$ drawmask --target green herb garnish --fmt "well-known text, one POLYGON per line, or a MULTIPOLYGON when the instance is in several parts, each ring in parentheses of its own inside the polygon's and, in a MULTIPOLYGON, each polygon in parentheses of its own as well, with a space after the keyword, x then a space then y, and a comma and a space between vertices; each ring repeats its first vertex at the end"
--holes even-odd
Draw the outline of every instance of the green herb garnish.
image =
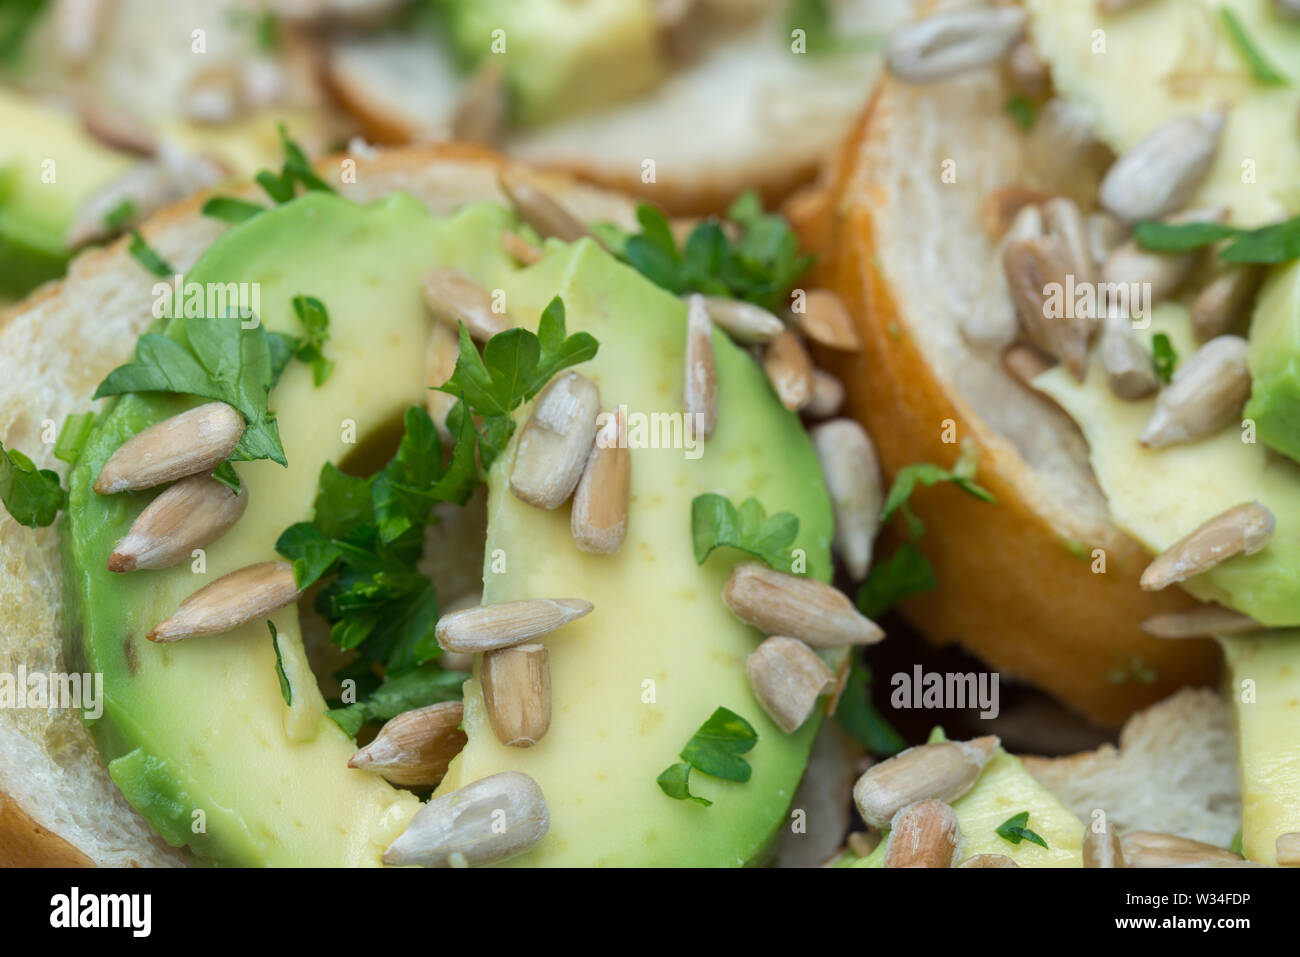
POLYGON ((929 487, 944 482, 952 483, 965 492, 985 502, 991 503, 995 501, 993 495, 974 482, 973 460, 960 459, 951 471, 932 463, 919 463, 903 467, 897 474, 882 509, 882 522, 888 522, 895 513, 901 510, 914 541, 924 531, 924 525, 911 509, 909 499, 917 484, 929 487))
POLYGON ((799 519, 790 512, 780 512, 769 517, 761 504, 754 498, 747 498, 738 508, 724 496, 713 492, 697 496, 692 502, 691 517, 692 539, 696 561, 700 565, 718 547, 730 547, 753 555, 779 571, 790 572, 793 564, 790 548, 798 535, 799 519))
POLYGON ((848 733, 872 754, 886 756, 897 754, 907 746, 904 738, 877 710, 871 700, 871 673, 864 667, 854 664, 851 668, 835 712, 834 717, 848 733))
POLYGON ((1152 336, 1152 361, 1154 370, 1158 378, 1165 384, 1170 384, 1178 361, 1178 356, 1168 335, 1159 331, 1152 336))
POLYGON ((904 542, 890 557, 874 563, 866 579, 859 588, 856 598, 857 607, 868 618, 876 619, 904 599, 913 595, 923 593, 937 587, 937 581, 932 566, 913 542, 904 542))
POLYGON ((154 250, 143 237, 139 230, 133 229, 130 233, 128 252, 149 272, 157 278, 168 278, 176 274, 173 267, 154 250))
POLYGON ((1256 82, 1263 86, 1283 86, 1290 85, 1287 77, 1277 70, 1265 56, 1246 31, 1237 14, 1227 6, 1219 6, 1218 13, 1220 22, 1239 54, 1249 67, 1256 82))
POLYGON ((265 206, 231 197, 215 196, 206 201, 201 210, 202 215, 232 224, 236 224, 255 217, 266 210, 265 206))
POLYGON ((317 388, 323 385, 333 371, 334 363, 323 355, 323 348, 329 337, 329 317, 327 309, 319 299, 310 296, 298 295, 293 298, 292 305, 294 312, 305 331, 305 335, 298 345, 294 353, 296 358, 312 366, 314 383, 317 388))
POLYGON ((115 233, 122 231, 128 224, 136 219, 138 215, 138 211, 134 202, 129 199, 124 199, 105 215, 104 221, 106 228, 115 233))
POLYGON ((11 516, 22 525, 29 527, 46 527, 53 523, 60 509, 65 506, 67 497, 57 473, 49 469, 38 469, 30 458, 16 449, 6 449, 0 443, 0 499, 11 516))
POLYGON ((395 674, 391 671, 381 684, 370 670, 370 663, 359 658, 360 667, 351 666, 334 677, 351 677, 366 696, 353 704, 336 707, 325 713, 353 739, 364 723, 386 721, 401 713, 420 707, 461 698, 461 686, 469 676, 466 672, 443 670, 434 662, 395 674))
POLYGON ((178 392, 227 403, 242 413, 247 425, 232 458, 239 460, 268 459, 287 466, 274 415, 266 405, 274 374, 269 337, 261 324, 246 329, 238 317, 172 319, 183 333, 184 342, 167 334, 145 333, 137 342, 134 360, 114 370, 95 391, 94 398, 133 392, 178 392))
POLYGON ((278 205, 287 202, 296 196, 298 184, 308 191, 336 192, 333 188, 317 175, 301 147, 289 137, 285 125, 279 124, 279 134, 285 157, 281 170, 278 174, 265 169, 256 174, 255 180, 278 205))
POLYGON ((689 793, 688 782, 691 769, 719 778, 742 783, 748 781, 752 772, 750 765, 741 756, 753 749, 758 740, 757 732, 744 718, 724 707, 719 707, 691 738, 680 753, 683 763, 672 765, 659 775, 657 782, 665 794, 676 799, 690 799, 707 806, 712 803, 689 793))
POLYGON ((1224 240, 1230 240, 1218 254, 1221 261, 1248 264, 1276 264, 1300 258, 1300 215, 1287 220, 1254 229, 1245 229, 1212 222, 1193 222, 1179 223, 1143 222, 1135 225, 1134 236, 1140 247, 1154 251, 1173 253, 1194 251, 1224 240))
POLYGON ((283 660, 278 641, 278 632, 273 622, 267 619, 267 624, 270 632, 275 659, 275 668, 282 696, 286 705, 292 706, 292 690, 283 666, 283 660))
POLYGON ((1030 815, 1028 811, 1023 811, 1006 820, 996 828, 996 833, 1005 840, 1014 845, 1018 845, 1023 841, 1028 841, 1044 848, 1048 848, 1046 841, 1039 835, 1026 826, 1030 815))
POLYGON ((227 460, 219 464, 213 472, 211 477, 229 488, 232 492, 239 494, 242 488, 242 484, 231 462, 227 460))
POLYGON ((1007 113, 1020 129, 1027 131, 1031 129, 1036 121, 1037 115, 1037 108, 1032 100, 1022 95, 1013 95, 1006 100, 1004 107, 1007 113))

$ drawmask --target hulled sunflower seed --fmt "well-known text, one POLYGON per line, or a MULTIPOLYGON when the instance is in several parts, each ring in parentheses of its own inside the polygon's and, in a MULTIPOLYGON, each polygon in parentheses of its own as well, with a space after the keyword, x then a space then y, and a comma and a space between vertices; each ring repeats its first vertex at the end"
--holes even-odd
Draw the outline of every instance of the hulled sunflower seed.
POLYGON ((240 74, 233 66, 221 64, 201 70, 192 77, 185 92, 182 105, 186 117, 193 122, 210 125, 221 125, 231 122, 244 113, 245 109, 242 99, 242 84, 240 74))
POLYGON ((349 760, 348 767, 375 772, 394 784, 413 787, 434 786, 442 780, 452 759, 456 757, 467 743, 467 736, 459 727, 463 719, 463 706, 461 701, 448 701, 406 711, 386 722, 372 741, 349 760))
POLYGON ((1107 817, 1104 821, 1100 830, 1096 829, 1096 822, 1086 827, 1082 843, 1082 858, 1084 868, 1123 868, 1125 864, 1121 841, 1112 823, 1107 817))
POLYGON ((459 353, 459 340, 457 334, 441 322, 431 323, 425 359, 426 403, 428 412, 436 427, 440 438, 445 443, 451 443, 452 437, 447 425, 447 417, 458 398, 437 389, 448 381, 454 372, 459 353))
POLYGON ((1224 335, 1208 341, 1175 372, 1171 382, 1157 397, 1155 408, 1140 438, 1141 443, 1150 448, 1158 448, 1199 438, 1217 431, 1237 418, 1250 394, 1251 382, 1247 361, 1248 343, 1239 336, 1224 335))
POLYGON ((797 334, 787 329, 776 336, 768 343, 764 352, 763 365, 767 376, 783 405, 791 411, 797 411, 806 406, 812 397, 813 380, 813 366, 812 361, 797 334))
POLYGON ((574 495, 571 512, 571 533, 578 548, 585 552, 604 555, 616 552, 624 541, 627 528, 630 487, 630 451, 627 446, 625 409, 620 408, 617 412, 607 414, 606 422, 599 429, 582 475, 574 495))
POLYGON ((521 218, 543 238, 557 238, 567 243, 592 235, 584 222, 559 201, 543 189, 525 171, 512 167, 502 167, 498 173, 498 183, 521 218))
POLYGON ((548 730, 551 718, 551 690, 547 648, 540 643, 526 643, 485 652, 480 674, 485 706, 495 735, 502 744, 512 747, 527 748, 537 744, 548 730))
POLYGON ((517 645, 550 633, 568 623, 585 616, 594 609, 591 603, 581 599, 524 599, 478 607, 443 615, 438 621, 435 630, 438 643, 445 651, 471 653, 479 653, 517 645))
POLYGON ((1300 832, 1290 832, 1280 835, 1276 840, 1275 844, 1278 866, 1294 867, 1300 866, 1300 832))
POLYGON ((418 865, 428 867, 450 867, 458 863, 477 866, 500 862, 524 853, 536 845, 549 830, 549 815, 543 793, 533 778, 520 772, 507 771, 492 775, 431 800, 417 811, 407 828, 384 852, 383 862, 390 865, 418 865))
POLYGON ((1005 855, 992 853, 981 853, 968 858, 956 866, 963 868, 1020 868, 1018 864, 1011 858, 1005 855))
POLYGON ((461 270, 449 267, 434 267, 422 278, 421 289, 425 305, 433 317, 456 331, 463 322, 473 339, 484 342, 515 325, 509 316, 495 311, 492 295, 461 270))
POLYGON ((1144 590, 1158 590, 1209 570, 1234 556, 1254 554, 1266 546, 1271 539, 1275 528, 1275 520, 1271 510, 1253 501, 1233 507, 1211 518, 1159 555, 1143 572, 1140 583, 1144 590))
POLYGON ((875 643, 883 639, 884 633, 874 622, 859 613, 852 603, 842 592, 817 580, 776 571, 759 562, 745 562, 733 568, 723 592, 724 602, 737 617, 768 635, 785 635, 799 638, 815 648, 828 648, 875 643))
POLYGON ((689 425, 705 440, 712 435, 717 425, 717 384, 710 312, 703 296, 691 295, 687 303, 687 321, 684 357, 684 403, 689 425))
POLYGON ((704 297, 709 317, 715 325, 722 329, 732 340, 742 344, 765 344, 786 328, 780 319, 768 310, 747 301, 719 296, 704 297))
POLYGON ((993 64, 1002 58, 1019 38, 1026 21, 1026 12, 1020 7, 1002 7, 995 9, 978 9, 937 14, 899 27, 891 34, 886 55, 886 66, 894 76, 906 82, 921 83, 945 78, 993 64))
POLYGON ((808 645, 796 639, 780 636, 766 638, 747 658, 746 673, 751 689, 762 708, 785 733, 790 734, 802 726, 811 714, 818 698, 834 684, 835 675, 808 645))
POLYGON ((871 767, 856 783, 853 790, 854 801, 864 821, 873 827, 886 828, 901 809, 924 798, 951 802, 971 789, 999 743, 997 737, 987 736, 965 742, 944 741, 913 747, 871 767))
POLYGON ((1048 234, 1059 239, 1067 253, 1076 286, 1096 281, 1096 269, 1090 248, 1085 220, 1077 204, 1067 197, 1056 197, 1043 204, 1043 215, 1048 234))
POLYGON ((503 69, 489 58, 476 70, 468 83, 463 86, 453 113, 450 125, 453 139, 495 147, 503 139, 508 123, 508 93, 503 69))
POLYGON ((1159 385, 1159 380, 1155 372, 1151 356, 1139 342, 1133 331, 1131 319, 1114 314, 1104 321, 1099 351, 1111 391, 1122 399, 1135 400, 1155 392, 1159 385))
POLYGON ((794 315, 798 328, 807 338, 832 349, 847 351, 861 350, 861 341, 849 312, 840 297, 830 290, 812 289, 805 293, 803 311, 794 315))
POLYGON ((1001 356, 1004 370, 1014 379, 1029 388, 1033 388, 1033 380, 1039 375, 1053 367, 1054 363, 1039 350, 1033 346, 1017 343, 1004 350, 1001 356))
POLYGON ((532 265, 540 261, 543 257, 543 251, 528 240, 511 230, 503 228, 499 237, 500 244, 506 253, 523 265, 532 265))
POLYGON ((200 588, 183 601, 173 615, 153 628, 146 637, 151 641, 168 642, 188 637, 222 633, 261 618, 297 600, 300 592, 296 583, 292 564, 285 561, 268 561, 244 567, 221 577, 200 588))
POLYGON ((1264 626, 1248 616, 1216 604, 1206 604, 1184 611, 1159 614, 1146 619, 1141 625, 1142 630, 1153 637, 1170 639, 1207 638, 1222 634, 1246 634, 1263 630, 1264 626))
POLYGON ((1063 363, 1078 380, 1082 381, 1086 366, 1088 341, 1095 323, 1090 317, 1080 316, 1072 318, 1048 316, 1048 290, 1052 285, 1064 289, 1071 269, 1069 252, 1060 240, 1052 235, 1015 240, 1007 244, 1003 253, 1003 263, 1009 290, 1023 331, 1031 343, 1063 363))
POLYGON ((926 799, 907 806, 899 811, 893 820, 885 851, 884 866, 888 868, 952 868, 955 862, 961 837, 959 824, 955 811, 941 800, 926 799))
POLYGON ((1229 332, 1248 312, 1263 279, 1264 272, 1261 267, 1251 264, 1227 266, 1197 294, 1190 311, 1193 329, 1201 340, 1207 340, 1229 332))
POLYGON ((1111 254, 1124 240, 1126 232, 1123 224, 1111 214, 1102 210, 1091 212, 1086 218, 1086 227, 1088 248, 1094 264, 1099 265, 1104 264, 1111 254))
POLYGON ((1051 198, 1051 194, 1037 189, 1014 185, 997 188, 986 194, 980 203, 980 220, 986 234, 992 242, 1005 238, 1022 238, 1043 234, 1045 228, 1041 204, 1051 198))
POLYGON ((814 368, 813 373, 811 398, 801 411, 807 417, 814 420, 830 418, 839 412, 845 400, 845 388, 838 378, 819 368, 814 368))
POLYGON ((107 561, 108 570, 115 572, 167 568, 190 558, 192 549, 204 547, 217 539, 242 516, 248 501, 247 489, 238 495, 227 486, 206 475, 194 475, 180 480, 156 497, 135 520, 126 534, 116 544, 107 561))
POLYGON ((112 148, 144 158, 154 157, 158 150, 158 140, 150 129, 133 116, 97 99, 85 99, 79 105, 79 115, 85 131, 99 142, 112 148))
POLYGON ((237 445, 245 427, 244 419, 233 407, 222 402, 210 402, 166 419, 138 433, 120 446, 102 467, 94 485, 94 491, 104 495, 150 488, 180 478, 211 470, 227 458, 237 445))
POLYGON ((878 530, 883 493, 879 463, 871 440, 860 424, 851 419, 838 419, 815 427, 810 433, 833 505, 835 522, 835 546, 853 581, 861 581, 866 576, 871 564, 873 543, 878 530))
POLYGON ((1121 219, 1130 222, 1162 218, 1185 206, 1208 171, 1214 158, 1225 119, 1223 112, 1211 111, 1198 115, 1178 117, 1163 124, 1118 158, 1107 172, 1100 185, 1099 199, 1102 205, 1121 219))
POLYGON ((1120 840, 1125 866, 1129 868, 1162 867, 1211 861, 1224 862, 1238 862, 1243 860, 1241 856, 1223 848, 1202 842, 1169 834, 1149 831, 1131 831, 1121 836, 1120 840))
POLYGON ((877 831, 856 831, 849 834, 847 840, 847 846, 850 852, 860 858, 870 856, 880 844, 882 837, 877 831))
POLYGON ((560 373, 538 396, 518 442, 510 477, 510 489, 521 500, 541 508, 555 509, 568 500, 580 479, 593 445, 600 402, 599 390, 590 380, 575 371, 560 373))
POLYGON ((1031 41, 1022 39, 1014 44, 1005 59, 1005 70, 1011 90, 1033 100, 1044 97, 1051 91, 1051 78, 1049 69, 1031 41))
MULTIPOLYGON (((1012 297, 1004 261, 1004 256, 1007 245, 1016 241, 1043 235, 1045 227, 1042 211, 1037 202, 1026 202, 1019 206, 1009 224, 996 234, 1000 237, 994 254, 985 265, 981 293, 971 304, 971 308, 959 314, 960 328, 966 339, 975 346, 994 349, 1010 345, 1017 336, 1018 325, 1015 304, 1008 310, 1006 301, 1012 297)), ((1041 197, 1037 191, 1027 191, 1041 197)), ((994 192, 1004 193, 1013 188, 994 192)))
MULTIPOLYGON (((1149 298, 1152 303, 1165 299, 1181 286, 1202 259, 1202 254, 1198 251, 1183 253, 1167 253, 1144 249, 1133 239, 1116 247, 1102 265, 1102 279, 1107 289, 1120 285, 1132 288, 1149 286, 1149 298)), ((1226 210, 1221 208, 1189 211, 1169 218, 1169 223, 1204 222, 1222 222, 1226 217, 1226 210)))

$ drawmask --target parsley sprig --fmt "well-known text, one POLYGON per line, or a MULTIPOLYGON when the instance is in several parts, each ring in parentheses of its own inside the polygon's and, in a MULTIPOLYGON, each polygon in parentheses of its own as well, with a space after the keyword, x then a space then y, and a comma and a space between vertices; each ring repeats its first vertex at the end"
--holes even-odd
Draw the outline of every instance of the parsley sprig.
POLYGON ((1171 382, 1178 360, 1178 356, 1168 335, 1164 333, 1154 333, 1152 340, 1152 360, 1154 371, 1162 383, 1167 384, 1171 382))
POLYGON ((66 495, 57 473, 49 469, 38 469, 29 457, 16 449, 6 449, 0 443, 0 498, 6 509, 20 524, 30 527, 44 527, 52 524, 58 513, 66 504, 66 495))
POLYGON ((1262 86, 1288 86, 1290 81, 1268 59, 1249 35, 1237 14, 1227 6, 1219 6, 1218 13, 1220 23, 1240 55, 1249 68, 1255 81, 1262 86))
MULTIPOLYGON (((270 170, 259 171, 253 178, 276 204, 286 203, 297 195, 299 186, 308 191, 336 192, 313 169, 303 148, 291 138, 284 124, 280 124, 278 128, 284 159, 281 169, 277 172, 270 170)), ((243 222, 265 212, 266 206, 232 197, 216 196, 207 200, 202 207, 202 215, 232 224, 243 222)))
POLYGON ((713 492, 697 496, 692 502, 691 517, 692 542, 697 563, 702 564, 713 551, 723 546, 746 552, 762 560, 775 569, 790 573, 793 563, 791 547, 798 534, 799 519, 788 511, 768 516, 763 506, 754 497, 747 498, 738 508, 724 496, 713 492))
POLYGON ((750 192, 735 200, 726 216, 737 228, 739 235, 733 242, 721 223, 713 219, 700 222, 679 249, 666 214, 648 204, 639 204, 637 211, 640 233, 622 234, 605 226, 601 234, 614 253, 657 285, 676 294, 697 292, 743 299, 774 310, 782 305, 788 293, 814 259, 799 252, 799 239, 782 216, 765 213, 757 194, 750 192))
POLYGON ((1046 849, 1049 845, 1041 836, 1027 827, 1030 811, 1023 811, 1006 820, 996 828, 996 833, 1005 840, 1014 845, 1018 845, 1024 840, 1038 845, 1046 849))
POLYGON ((691 738, 680 753, 682 761, 667 768, 657 778, 658 785, 667 796, 679 800, 690 800, 703 806, 711 806, 712 801, 690 793, 689 778, 692 769, 717 778, 743 783, 750 779, 752 768, 742 756, 752 750, 758 739, 757 732, 743 717, 724 707, 719 707, 691 738))
POLYGON ((1246 229, 1219 223, 1202 221, 1177 223, 1150 221, 1137 223, 1133 235, 1141 247, 1155 252, 1178 253, 1195 251, 1225 240, 1230 240, 1218 254, 1219 259, 1226 262, 1248 264, 1276 264, 1300 258, 1300 215, 1290 219, 1253 229, 1246 229))

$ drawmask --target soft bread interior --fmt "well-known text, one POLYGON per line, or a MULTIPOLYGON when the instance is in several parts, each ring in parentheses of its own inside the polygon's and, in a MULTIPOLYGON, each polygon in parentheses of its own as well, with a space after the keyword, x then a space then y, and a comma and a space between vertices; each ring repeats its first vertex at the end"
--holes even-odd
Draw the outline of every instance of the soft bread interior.
MULTIPOLYGON (((138 337, 153 320, 153 279, 119 242, 76 258, 65 281, 43 288, 0 318, 0 441, 29 453, 39 467, 67 472, 41 437, 48 422, 56 431, 68 414, 99 407, 89 398, 109 371, 128 359, 138 337)), ((0 789, 36 824, 58 835, 102 866, 161 865, 183 862, 184 854, 166 846, 128 804, 109 776, 76 710, 0 709, 0 789)), ((62 579, 57 527, 29 530, 3 512, 0 525, 0 673, 65 671, 61 626, 62 579)), ((320 163, 330 182, 350 198, 364 202, 399 190, 413 194, 436 213, 446 213, 468 201, 503 200, 496 183, 496 160, 491 154, 461 146, 393 151, 372 159, 356 155, 356 183, 341 182, 339 157, 320 163)), ((226 226, 199 214, 202 195, 161 213, 142 230, 152 246, 177 269, 187 270, 226 226)), ((634 221, 631 203, 621 197, 555 179, 546 185, 584 218, 610 220, 630 228, 634 221)), ((264 198, 247 187, 217 191, 264 202, 264 198)), ((0 843, 4 843, 6 818, 0 814, 0 843)))

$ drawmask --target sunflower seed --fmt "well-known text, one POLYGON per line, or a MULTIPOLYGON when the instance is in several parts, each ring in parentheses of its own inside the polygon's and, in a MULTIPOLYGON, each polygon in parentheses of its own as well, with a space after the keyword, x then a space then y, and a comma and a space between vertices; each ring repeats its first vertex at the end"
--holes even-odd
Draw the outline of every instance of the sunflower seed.
POLYGON ((1120 837, 1124 867, 1133 868, 1174 866, 1182 864, 1208 862, 1238 862, 1242 860, 1241 856, 1230 851, 1213 845, 1169 834, 1147 831, 1130 831, 1120 837))
POLYGON ((684 403, 689 425, 705 440, 712 435, 717 425, 717 383, 710 314, 703 296, 693 295, 688 298, 688 310, 684 359, 684 403))
POLYGON ((1112 823, 1108 818, 1103 820, 1101 830, 1096 829, 1097 821, 1086 827, 1082 843, 1082 858, 1084 868, 1121 868, 1125 867, 1123 851, 1120 839, 1112 823))
POLYGON ((600 402, 599 390, 590 380, 575 371, 560 373, 538 396, 518 442, 510 478, 510 489, 521 500, 541 508, 554 509, 566 502, 579 482, 593 445, 600 402))
POLYGON ((1041 204, 1051 198, 1051 194, 1037 189, 1015 185, 998 187, 985 194, 980 204, 979 213, 981 224, 985 233, 992 242, 1008 236, 1018 227, 1023 233, 1018 238, 1031 235, 1040 235, 1044 232, 1041 204))
POLYGON ((533 778, 520 772, 507 771, 486 777, 447 794, 432 799, 417 812, 406 829, 383 854, 383 862, 390 865, 419 865, 427 867, 448 867, 459 861, 472 867, 500 862, 524 853, 536 845, 549 830, 549 815, 543 793, 533 778))
POLYGON ((1076 286, 1086 283, 1094 283, 1096 279, 1096 269, 1090 248, 1085 220, 1077 204, 1067 197, 1056 197, 1043 204, 1043 214, 1048 234, 1056 237, 1061 242, 1067 253, 1076 286))
POLYGON ((767 376, 783 405, 791 411, 797 411, 806 406, 811 399, 813 386, 813 363, 797 334, 787 329, 776 336, 767 345, 764 353, 763 366, 767 376))
POLYGON ((245 427, 244 419, 233 407, 222 402, 210 402, 166 419, 138 433, 120 446, 102 467, 94 485, 94 491, 104 495, 150 488, 179 478, 211 470, 227 458, 237 445, 245 427))
POLYGON ((543 251, 532 243, 512 230, 504 229, 500 232, 499 241, 504 251, 514 259, 524 265, 532 265, 540 261, 543 257, 543 251))
POLYGON ((766 638, 747 658, 746 673, 751 689, 762 708, 785 733, 790 734, 802 726, 811 714, 818 698, 834 684, 835 674, 803 641, 781 636, 766 638))
POLYGON ((1011 858, 1005 855, 992 853, 981 853, 966 859, 956 866, 963 868, 1020 868, 1018 864, 1011 858))
POLYGON ((870 856, 880 844, 882 838, 878 832, 870 831, 856 831, 849 834, 847 840, 847 847, 852 854, 860 858, 870 856))
POLYGON ((965 10, 939 14, 897 27, 890 36, 885 62, 893 75, 906 82, 921 83, 945 78, 993 64, 1002 58, 1019 38, 1026 21, 1026 12, 1020 7, 1004 7, 996 9, 965 10))
POLYGON ((171 617, 154 627, 146 637, 153 642, 169 642, 188 637, 227 632, 251 621, 261 618, 297 600, 300 592, 296 583, 292 564, 285 561, 268 561, 244 567, 212 581, 186 598, 171 617))
MULTIPOLYGON (((1102 280, 1110 289, 1119 284, 1133 287, 1149 287, 1150 302, 1163 300, 1179 288, 1202 259, 1200 251, 1184 253, 1165 253, 1144 249, 1133 239, 1116 247, 1104 262, 1102 268, 1102 280)), ((1226 218, 1226 209, 1218 208, 1192 211, 1168 218, 1169 223, 1203 222, 1220 222, 1226 218)))
POLYGON ((348 763, 348 767, 375 772, 394 784, 413 787, 425 787, 437 785, 445 775, 449 764, 467 744, 467 736, 459 727, 463 719, 463 706, 461 701, 447 701, 404 712, 385 723, 371 743, 357 751, 348 763))
POLYGON ((779 318, 764 308, 742 300, 719 296, 704 297, 709 318, 734 341, 743 344, 765 344, 786 328, 779 318))
POLYGON ((871 564, 873 542, 879 528, 879 518, 883 500, 882 482, 879 464, 873 444, 861 425, 851 419, 838 419, 815 427, 810 433, 833 505, 835 521, 835 546, 853 581, 861 581, 866 576, 871 564))
POLYGON ((86 99, 80 103, 79 115, 86 132, 99 142, 111 148, 145 158, 153 157, 158 152, 158 142, 152 131, 133 116, 99 100, 86 99))
POLYGON ((167 568, 190 558, 192 549, 204 547, 217 539, 242 516, 248 501, 247 490, 239 494, 207 475, 194 475, 180 480, 156 497, 135 520, 126 534, 116 544, 107 561, 108 570, 115 572, 167 568))
POLYGON ((485 706, 495 735, 501 743, 511 747, 528 748, 536 744, 547 732, 551 718, 551 691, 547 648, 539 643, 526 643, 485 652, 480 674, 485 706))
POLYGON ((1104 321, 1099 351, 1111 391, 1122 399, 1135 400, 1155 392, 1159 385, 1159 380, 1155 372, 1151 356, 1140 343, 1134 333, 1131 320, 1120 315, 1112 315, 1104 321))
POLYGON ((63 66, 77 71, 86 65, 103 30, 107 5, 105 0, 57 0, 52 14, 58 54, 63 66))
POLYGON ((449 267, 436 267, 425 274, 420 285, 426 307, 434 318, 456 331, 463 322, 473 340, 484 342, 512 327, 514 323, 508 315, 496 312, 493 307, 494 301, 490 293, 462 271, 449 267))
POLYGON ((568 623, 585 616, 594 609, 591 603, 581 599, 525 599, 467 609, 444 615, 438 620, 435 631, 438 643, 445 651, 477 653, 513 646, 550 633, 568 623))
POLYGON ((1171 639, 1194 638, 1207 638, 1222 634, 1245 634, 1263 630, 1264 626, 1248 616, 1215 604, 1205 604, 1185 611, 1159 614, 1151 617, 1141 623, 1142 630, 1153 637, 1171 639))
POLYGON ((848 645, 873 644, 883 639, 884 633, 875 623, 860 614, 846 596, 831 586, 812 579, 778 572, 759 562, 745 562, 733 568, 723 592, 723 600, 737 617, 768 635, 785 635, 799 638, 815 648, 830 648, 848 645))
POLYGON ((1171 214, 1186 204, 1212 165, 1225 119, 1224 113, 1216 110, 1192 116, 1182 116, 1164 123, 1122 155, 1109 169, 1101 183, 1099 196, 1101 205, 1126 222, 1155 219, 1171 214))
POLYGON ((434 322, 430 326, 425 362, 426 404, 427 410, 444 444, 452 442, 453 438, 447 425, 447 417, 458 398, 437 389, 449 380, 454 372, 459 353, 458 335, 443 323, 434 322))
POLYGON ((1071 268, 1069 252, 1061 241, 1053 235, 1014 240, 1004 247, 1003 262, 1008 286, 1024 333, 1032 344, 1065 364, 1078 381, 1082 381, 1086 366, 1088 341, 1095 323, 1092 318, 1083 316, 1073 318, 1048 316, 1048 292, 1050 285, 1065 288, 1071 268))
POLYGON ((1086 228, 1089 253, 1095 265, 1104 264, 1114 250, 1124 241, 1126 233, 1125 227, 1117 218, 1102 209, 1088 214, 1086 221, 1086 228))
POLYGON ((593 554, 612 554, 618 550, 626 536, 630 487, 630 451, 627 446, 625 410, 621 408, 615 413, 607 413, 606 423, 598 430, 593 447, 574 495, 571 513, 571 532, 578 549, 593 554))
POLYGON ((1252 264, 1227 266, 1198 293, 1191 307, 1191 319, 1193 328, 1200 339, 1207 340, 1228 332, 1247 314, 1263 279, 1264 272, 1261 267, 1252 264))
POLYGON ((1005 60, 1005 68, 1011 90, 1023 96, 1036 99, 1047 96, 1051 89, 1051 78, 1049 69, 1046 63, 1039 55, 1034 44, 1028 40, 1022 39, 1012 47, 1005 60))
POLYGON ((559 201, 544 190, 526 173, 520 169, 512 167, 502 167, 498 173, 498 183, 522 219, 543 238, 557 238, 567 243, 592 235, 584 222, 559 201))
POLYGON ((1033 380, 1039 375, 1056 365, 1039 350, 1032 346, 1016 343, 1004 350, 1001 357, 1004 370, 1014 379, 1029 388, 1033 388, 1033 380))
POLYGON ((1290 867, 1300 866, 1300 832, 1287 832, 1277 838, 1275 844, 1278 865, 1290 867))
POLYGON ((192 77, 184 94, 182 105, 186 118, 197 123, 208 125, 220 125, 230 123, 245 112, 242 96, 242 84, 240 74, 233 66, 222 64, 203 69, 192 77))
POLYGON ((861 349, 861 342, 852 318, 840 297, 833 292, 823 289, 812 289, 805 293, 803 311, 795 314, 797 326, 806 337, 829 348, 844 351, 856 351, 861 349))
POLYGON ((972 788, 999 743, 997 737, 988 736, 965 742, 944 741, 913 747, 871 767, 855 784, 853 792, 854 801, 865 823, 884 829, 901 809, 922 799, 955 800, 972 788))
POLYGON ((812 420, 825 419, 837 414, 842 407, 845 399, 845 388, 838 378, 821 369, 814 368, 813 373, 811 398, 801 411, 807 417, 812 420))
MULTIPOLYGON (((1015 212, 1008 225, 991 234, 1000 237, 993 256, 984 264, 981 293, 974 298, 970 308, 959 314, 959 323, 963 335, 974 346, 989 349, 999 349, 1011 345, 1018 333, 1017 310, 1014 305, 1008 309, 1007 302, 1012 296, 1004 263, 1004 256, 1007 245, 1021 239, 1033 238, 1044 234, 1045 226, 1041 208, 1037 203, 1026 200, 1015 212)), ((1025 191, 1040 197, 1046 195, 1035 191, 1025 191)), ((994 192, 1006 193, 1008 189, 994 192)))
POLYGON ((1247 362, 1248 346, 1247 341, 1237 336, 1226 335, 1210 340, 1179 368, 1169 385, 1160 392, 1153 412, 1140 439, 1144 446, 1156 448, 1193 440, 1212 433, 1227 425, 1238 417, 1250 393, 1251 383, 1247 362))
POLYGON ((479 67, 468 82, 462 88, 451 119, 452 137, 457 140, 491 146, 499 145, 504 136, 508 123, 508 94, 503 69, 489 57, 479 67))
POLYGON ((1254 554, 1266 546, 1274 534, 1275 520, 1271 511, 1261 504, 1252 502, 1233 507, 1211 518, 1159 555, 1143 572, 1140 582, 1142 588, 1149 591, 1163 589, 1169 585, 1203 573, 1236 556, 1254 554))
POLYGON ((898 812, 893 819, 884 858, 884 868, 949 868, 954 866, 961 837, 957 815, 949 805, 939 800, 927 799, 909 805, 898 812))

